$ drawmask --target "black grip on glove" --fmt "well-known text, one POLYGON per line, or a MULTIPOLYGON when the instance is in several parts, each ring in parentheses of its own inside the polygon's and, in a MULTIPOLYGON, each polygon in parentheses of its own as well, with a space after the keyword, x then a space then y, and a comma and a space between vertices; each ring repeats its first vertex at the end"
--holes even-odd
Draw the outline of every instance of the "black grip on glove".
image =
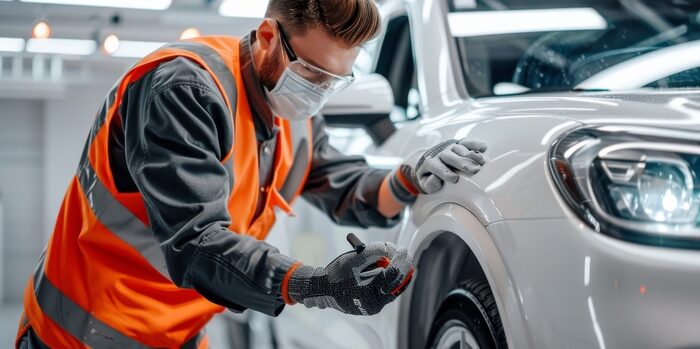
POLYGON ((412 258, 405 247, 399 248, 392 243, 375 242, 365 245, 361 252, 353 251, 342 254, 325 267, 315 268, 303 265, 297 268, 290 277, 287 287, 288 296, 292 301, 303 303, 306 307, 333 308, 345 313, 357 315, 372 315, 377 313, 387 304, 391 302, 406 289, 412 277, 413 271, 412 258))

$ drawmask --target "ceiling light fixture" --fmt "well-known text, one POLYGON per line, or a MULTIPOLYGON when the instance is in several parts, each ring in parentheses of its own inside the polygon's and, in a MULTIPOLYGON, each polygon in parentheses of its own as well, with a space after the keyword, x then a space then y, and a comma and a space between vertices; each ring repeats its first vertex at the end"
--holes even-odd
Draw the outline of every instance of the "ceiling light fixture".
POLYGON ((180 40, 184 40, 194 38, 201 36, 201 35, 200 31, 196 28, 195 27, 191 27, 182 31, 181 35, 180 36, 180 40))
POLYGON ((110 55, 117 51, 120 46, 120 41, 118 37, 114 34, 110 34, 104 39, 103 44, 103 51, 110 55))
POLYGON ((456 37, 471 37, 491 35, 523 33, 555 31, 588 30, 599 30, 607 28, 607 22, 594 8, 561 8, 559 9, 515 10, 454 12, 448 14, 448 22, 451 33, 456 37))
POLYGON ((112 53, 113 57, 141 58, 156 50, 162 46, 166 44, 166 42, 133 41, 121 40, 118 49, 112 53))
POLYGON ((51 36, 51 28, 47 21, 38 21, 34 26, 32 31, 32 35, 34 38, 41 39, 45 39, 51 36))
POLYGON ((78 55, 85 56, 93 54, 96 49, 96 42, 92 40, 64 39, 51 38, 49 39, 30 39, 27 43, 26 48, 27 52, 34 53, 60 54, 67 55, 78 55))
POLYGON ((25 40, 21 38, 14 38, 0 37, 0 52, 23 52, 25 45, 25 40))
POLYGON ((89 6, 102 7, 128 8, 132 9, 155 10, 164 10, 170 7, 172 0, 20 0, 21 2, 66 5, 89 6))
POLYGON ((265 14, 269 0, 224 0, 219 7, 219 14, 223 16, 231 17, 254 18, 263 18, 265 14))

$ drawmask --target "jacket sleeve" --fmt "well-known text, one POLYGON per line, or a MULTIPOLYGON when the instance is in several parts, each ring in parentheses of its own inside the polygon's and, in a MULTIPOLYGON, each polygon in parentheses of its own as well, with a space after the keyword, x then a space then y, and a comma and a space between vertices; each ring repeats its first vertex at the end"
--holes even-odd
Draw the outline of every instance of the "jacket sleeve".
POLYGON ((193 288, 211 301, 237 311, 248 308, 271 315, 278 315, 284 307, 280 292, 280 285, 285 274, 294 261, 269 244, 231 231, 227 228, 231 221, 227 205, 232 179, 220 161, 231 147, 233 130, 226 105, 213 80, 206 70, 182 57, 165 63, 130 87, 121 110, 125 120, 125 145, 128 169, 145 201, 152 232, 161 244, 172 280, 180 287, 193 288))
POLYGON ((345 156, 329 144, 329 138, 325 128, 325 122, 321 114, 313 118, 313 157, 311 170, 302 194, 305 199, 323 211, 335 222, 342 225, 365 227, 373 226, 380 227, 389 227, 399 223, 399 216, 388 218, 383 216, 378 210, 378 197, 380 185, 390 171, 370 168, 363 156, 345 156))

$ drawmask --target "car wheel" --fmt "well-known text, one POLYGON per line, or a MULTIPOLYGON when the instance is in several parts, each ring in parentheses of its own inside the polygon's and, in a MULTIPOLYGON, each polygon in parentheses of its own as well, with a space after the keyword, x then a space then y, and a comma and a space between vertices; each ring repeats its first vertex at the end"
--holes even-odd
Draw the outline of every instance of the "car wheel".
POLYGON ((495 300, 487 281, 480 278, 466 281, 450 292, 441 305, 432 325, 428 341, 430 348, 439 349, 453 349, 474 348, 503 349, 507 348, 507 343, 495 300))

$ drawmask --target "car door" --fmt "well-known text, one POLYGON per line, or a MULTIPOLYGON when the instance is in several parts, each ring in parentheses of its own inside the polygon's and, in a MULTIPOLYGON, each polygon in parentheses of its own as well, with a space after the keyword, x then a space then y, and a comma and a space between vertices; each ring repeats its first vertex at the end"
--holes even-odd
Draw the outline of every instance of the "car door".
MULTIPOLYGON (((408 21, 404 13, 389 18, 385 33, 366 52, 364 73, 374 72, 385 77, 393 89, 395 105, 390 117, 391 121, 381 131, 370 129, 360 121, 356 123, 329 115, 327 119, 330 143, 343 153, 349 155, 363 154, 370 165, 377 168, 394 169, 405 155, 400 149, 409 149, 410 136, 400 130, 413 122, 420 116, 415 85, 415 70, 408 21), (387 132, 392 134, 385 139, 387 132)), ((385 332, 393 330, 394 326, 383 319, 381 315, 370 317, 349 316, 334 310, 307 309, 302 306, 288 307, 272 324, 280 347, 285 348, 301 347, 306 348, 367 348, 386 347, 395 341, 395 336, 387 337, 385 332)), ((363 241, 398 241, 402 224, 387 229, 375 228, 364 229, 336 225, 322 212, 304 200, 298 200, 293 207, 297 216, 280 218, 268 237, 268 241, 285 253, 309 265, 324 266, 338 255, 351 249, 345 237, 349 233, 354 233, 363 241)))

